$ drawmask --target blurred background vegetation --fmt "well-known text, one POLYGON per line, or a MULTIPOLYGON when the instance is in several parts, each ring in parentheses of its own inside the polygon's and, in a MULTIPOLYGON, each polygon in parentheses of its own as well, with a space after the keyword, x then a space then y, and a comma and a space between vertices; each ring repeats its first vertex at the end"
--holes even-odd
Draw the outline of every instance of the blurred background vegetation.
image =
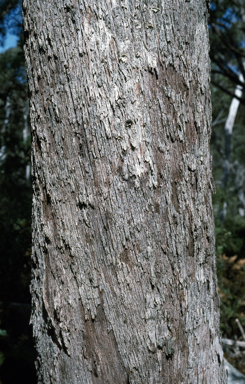
MULTIPOLYGON (((31 264, 31 195, 30 156, 30 133, 28 111, 28 92, 23 50, 23 42, 21 4, 20 0, 0 0, 0 101, 0 277, 0 384, 36 384, 36 379, 34 366, 35 354, 29 323, 30 311, 30 301, 29 288, 31 264), (8 40, 10 36, 15 37, 16 44, 12 48, 8 48, 8 40)), ((221 332, 223 338, 242 339, 236 318, 245 329, 245 199, 245 96, 243 90, 243 83, 245 76, 245 0, 216 0, 210 3, 209 27, 211 47, 210 52, 212 72, 211 77, 211 85, 213 108, 213 131, 211 145, 213 160, 213 174, 216 190, 213 201, 216 229, 216 249, 219 292, 221 303, 221 332)), ((231 361, 244 372, 245 362, 240 357, 239 361, 231 361)))
POLYGON ((26 73, 23 51, 23 42, 21 4, 19 0, 0 0, 0 46, 3 50, 0 54, 0 384, 36 384, 36 378, 34 366, 35 353, 29 324, 30 310, 30 296, 29 292, 30 272, 31 238, 31 200, 30 157, 30 135, 28 115, 28 93, 26 73), (15 47, 4 50, 4 45, 11 36, 15 43, 15 47))

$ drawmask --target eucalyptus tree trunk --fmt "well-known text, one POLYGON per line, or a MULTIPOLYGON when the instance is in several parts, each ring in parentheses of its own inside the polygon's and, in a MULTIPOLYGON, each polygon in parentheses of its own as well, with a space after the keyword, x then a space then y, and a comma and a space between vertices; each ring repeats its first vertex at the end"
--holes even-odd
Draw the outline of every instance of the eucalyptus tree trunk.
POLYGON ((209 150, 211 110, 210 101, 207 14, 206 1, 160 0, 84 0, 24 0, 23 7, 25 38, 25 51, 29 82, 33 156, 33 275, 31 287, 33 312, 31 318, 37 351, 38 383, 97 384, 129 384, 226 383, 219 337, 219 303, 216 284, 214 229, 211 194, 212 190, 211 161, 209 150))
MULTIPOLYGON (((29 112, 29 102, 28 98, 27 98, 23 108, 24 130, 23 128, 23 141, 26 146, 27 142, 27 141, 30 135, 29 128, 28 120, 29 112)), ((31 169, 29 161, 28 164, 26 166, 26 183, 29 184, 30 184, 31 176, 31 169)))
POLYGON ((1 137, 0 150, 0 165, 5 160, 6 156, 6 147, 5 143, 4 136, 5 133, 8 128, 10 117, 11 109, 11 105, 10 96, 7 96, 6 100, 5 109, 5 118, 2 125, 1 130, 1 134, 0 139, 1 137))
MULTIPOLYGON (((230 105, 228 116, 225 125, 225 157, 223 163, 222 184, 222 188, 226 190, 231 165, 230 161, 232 145, 231 142, 233 129, 236 117, 240 102, 239 98, 241 98, 242 94, 243 91, 241 86, 237 85, 236 87, 234 96, 230 105)), ((244 75, 240 74, 239 79, 242 82, 244 82, 243 76, 244 75)))

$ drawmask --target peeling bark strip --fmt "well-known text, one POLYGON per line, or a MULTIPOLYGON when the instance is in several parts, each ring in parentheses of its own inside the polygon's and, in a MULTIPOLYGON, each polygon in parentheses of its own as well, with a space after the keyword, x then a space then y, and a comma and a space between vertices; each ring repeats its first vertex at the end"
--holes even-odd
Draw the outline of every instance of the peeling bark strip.
POLYGON ((207 9, 205 0, 58 0, 23 0, 26 63, 28 71, 33 148, 33 278, 31 287, 33 311, 31 320, 37 347, 37 367, 39 383, 96 384, 177 384, 226 383, 219 337, 219 315, 215 268, 214 235, 211 194, 212 184, 209 148, 211 111, 209 81, 207 9))

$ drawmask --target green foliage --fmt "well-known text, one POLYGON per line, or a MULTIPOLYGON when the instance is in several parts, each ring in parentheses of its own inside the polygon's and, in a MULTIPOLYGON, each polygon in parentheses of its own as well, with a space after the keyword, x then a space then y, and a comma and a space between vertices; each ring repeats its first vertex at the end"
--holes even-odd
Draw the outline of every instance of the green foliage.
POLYGON ((27 88, 23 52, 20 47, 15 47, 0 55, 0 90, 1 88, 0 100, 2 107, 0 110, 0 125, 2 129, 0 132, 0 140, 2 151, 2 157, 0 163, 0 233, 1 255, 0 286, 0 299, 11 301, 24 301, 28 300, 28 281, 25 282, 26 286, 23 285, 24 279, 20 276, 30 274, 29 252, 31 241, 31 188, 26 179, 26 167, 30 160, 30 140, 24 141, 23 137, 24 119, 23 114, 27 104, 27 88))
MULTIPOLYGON (((233 95, 234 85, 241 84, 239 80, 239 73, 243 73, 245 79, 245 72, 243 62, 245 58, 244 32, 245 12, 244 2, 241 0, 216 0, 211 3, 209 24, 210 28, 210 45, 211 43, 210 55, 212 62, 212 81, 214 85, 222 91, 222 93, 226 93, 231 96, 233 95)), ((245 99, 243 95, 242 102, 245 106, 245 99)))
POLYGON ((30 304, 16 303, 2 303, 0 306, 0 311, 3 313, 1 326, 8 330, 0 333, 0 379, 2 384, 34 384, 36 381, 35 371, 33 362, 35 354, 34 353, 33 344, 30 327, 28 326, 30 314, 30 304))
POLYGON ((7 31, 18 36, 21 34, 22 28, 22 20, 21 11, 22 13, 21 5, 21 1, 19 0, 1 0, 0 3, 0 45, 3 45, 4 41, 7 31))
POLYGON ((221 325, 220 325, 223 336, 234 339, 234 335, 241 336, 235 319, 238 318, 245 329, 245 300, 244 296, 245 288, 245 218, 241 217, 238 215, 234 217, 227 216, 227 219, 223 222, 216 218, 216 246, 217 262, 218 282, 221 305, 221 325))
POLYGON ((241 336, 235 319, 238 318, 245 330, 245 301, 244 297, 245 287, 245 211, 244 207, 245 177, 245 153, 244 149, 245 139, 245 98, 244 91, 233 128, 229 175, 226 188, 222 190, 222 173, 226 158, 225 147, 225 134, 224 129, 230 106, 236 86, 240 84, 238 78, 240 72, 245 77, 245 73, 243 64, 245 60, 245 30, 244 26, 245 16, 245 5, 243 1, 237 0, 216 0, 211 3, 210 20, 210 33, 212 69, 212 80, 213 128, 211 143, 211 148, 213 159, 213 175, 216 187, 216 193, 213 197, 213 201, 216 229, 216 245, 218 284, 221 306, 221 329, 223 337, 233 338, 241 336))
POLYGON ((215 118, 223 108, 223 112, 220 118, 221 122, 214 126, 211 146, 213 157, 213 174, 216 186, 216 193, 213 197, 213 204, 215 216, 216 232, 216 247, 217 263, 218 281, 220 300, 221 305, 220 310, 221 312, 220 325, 223 337, 234 339, 235 335, 240 336, 240 332, 234 319, 238 318, 245 330, 245 302, 244 298, 245 286, 245 217, 239 214, 239 209, 243 208, 238 196, 238 192, 239 184, 243 190, 242 180, 242 176, 245 165, 244 150, 245 136, 244 123, 244 106, 240 105, 233 133, 233 141, 231 170, 226 190, 222 190, 221 185, 224 145, 224 127, 225 121, 221 119, 227 117, 231 100, 228 95, 223 95, 219 100, 220 91, 213 92, 213 107, 215 118))
MULTIPOLYGON (((36 380, 33 361, 35 357, 31 332, 29 324, 30 312, 30 298, 29 291, 31 260, 31 198, 32 194, 30 179, 26 177, 27 167, 30 163, 30 138, 28 134, 28 93, 25 64, 22 46, 23 36, 20 34, 19 45, 0 54, 0 233, 1 255, 0 282, 0 380, 2 384, 28 383, 34 384, 36 380)), ((0 42, 8 27, 12 33, 19 31, 19 19, 12 16, 7 21, 5 16, 12 10, 17 16, 20 10, 19 1, 9 0, 0 2, 0 42)))

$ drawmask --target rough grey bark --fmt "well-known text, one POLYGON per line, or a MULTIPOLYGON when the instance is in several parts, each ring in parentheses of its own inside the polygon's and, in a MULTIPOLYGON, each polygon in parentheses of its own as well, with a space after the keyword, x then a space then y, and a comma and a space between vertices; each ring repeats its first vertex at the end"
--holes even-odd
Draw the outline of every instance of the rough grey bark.
POLYGON ((212 185, 209 147, 211 110, 210 100, 207 16, 206 0, 159 0, 23 0, 26 57, 30 94, 30 112, 33 146, 33 275, 31 288, 33 312, 31 320, 36 342, 39 383, 99 384, 112 383, 216 384, 226 382, 219 336, 219 302, 217 294, 214 243, 214 228, 211 197, 212 185))

